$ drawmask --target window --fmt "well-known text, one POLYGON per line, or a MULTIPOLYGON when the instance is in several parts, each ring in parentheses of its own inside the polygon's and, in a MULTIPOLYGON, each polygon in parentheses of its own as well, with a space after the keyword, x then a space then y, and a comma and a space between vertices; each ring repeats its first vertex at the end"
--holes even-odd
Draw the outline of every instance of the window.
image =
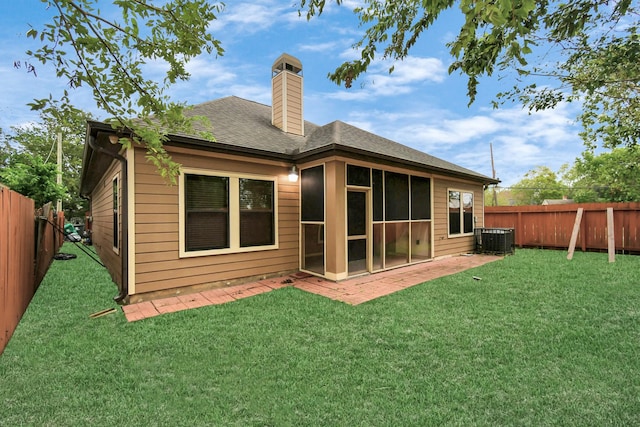
POLYGON ((230 174, 188 171, 181 175, 180 182, 182 195, 180 212, 181 218, 181 256, 204 255, 276 248, 276 202, 277 198, 276 179, 271 177, 251 177, 230 174))
POLYGON ((114 250, 119 250, 119 193, 118 178, 117 176, 113 178, 112 185, 112 200, 113 222, 113 246, 114 250))
POLYGON ((185 251, 194 251, 229 248, 229 177, 223 177, 187 174, 185 178, 184 192, 185 202, 185 251))
POLYGON ((426 220, 431 219, 430 184, 430 179, 416 176, 411 176, 411 220, 426 220))
POLYGON ((347 165, 347 185, 370 187, 370 169, 365 167, 358 166, 352 165, 347 165))
POLYGON ((473 217, 473 193, 456 190, 449 190, 448 195, 449 227, 449 235, 463 235, 473 233, 474 220, 473 217))
POLYGON ((324 166, 317 166, 311 168, 305 169, 301 171, 301 220, 304 222, 324 222, 324 166))
POLYGON ((242 178, 239 180, 240 194, 240 246, 245 247, 273 245, 275 240, 274 231, 274 182, 270 181, 242 178))
POLYGON ((409 175, 390 172, 384 172, 385 194, 385 220, 388 221, 409 220, 409 175))

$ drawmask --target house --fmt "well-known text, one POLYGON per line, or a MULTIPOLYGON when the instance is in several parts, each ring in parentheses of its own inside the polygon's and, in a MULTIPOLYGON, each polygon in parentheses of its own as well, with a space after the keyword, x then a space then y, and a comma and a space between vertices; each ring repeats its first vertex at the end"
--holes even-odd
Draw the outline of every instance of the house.
POLYGON ((474 228, 484 226, 483 188, 498 181, 339 121, 320 126, 303 119, 303 65, 294 57, 283 53, 272 66, 272 107, 232 96, 197 105, 191 113, 211 118, 216 138, 215 143, 189 135, 171 135, 165 148, 182 167, 177 186, 168 185, 145 158, 145 149, 135 146, 125 149, 119 144, 112 144, 114 130, 107 124, 91 121, 87 127, 80 192, 91 201, 92 242, 120 291, 116 299, 130 302, 258 280, 299 271, 336 281, 474 250, 474 228))
POLYGON ((566 196, 562 196, 564 197, 561 199, 544 199, 541 205, 545 206, 550 205, 558 205, 573 204, 576 202, 572 199, 570 199, 566 196))

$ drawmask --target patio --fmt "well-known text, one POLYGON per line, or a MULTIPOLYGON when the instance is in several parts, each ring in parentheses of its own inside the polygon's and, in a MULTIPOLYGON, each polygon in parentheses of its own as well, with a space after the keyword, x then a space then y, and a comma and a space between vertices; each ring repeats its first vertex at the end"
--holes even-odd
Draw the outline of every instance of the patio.
POLYGON ((223 304, 289 286, 352 305, 356 305, 441 277, 460 272, 502 259, 502 256, 468 254, 459 256, 449 257, 382 272, 357 277, 338 282, 334 282, 304 273, 298 273, 245 284, 131 304, 122 307, 127 320, 131 322, 164 314, 211 305, 223 304))

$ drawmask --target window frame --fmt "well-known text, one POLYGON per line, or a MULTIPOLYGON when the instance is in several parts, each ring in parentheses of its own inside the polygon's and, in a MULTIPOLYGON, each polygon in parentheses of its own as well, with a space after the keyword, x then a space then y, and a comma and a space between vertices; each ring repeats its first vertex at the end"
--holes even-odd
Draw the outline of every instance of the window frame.
POLYGON ((447 188, 446 198, 447 214, 447 234, 449 238, 465 237, 474 235, 475 225, 475 202, 476 204, 475 192, 471 190, 465 190, 457 188, 447 188), (451 233, 450 196, 451 192, 458 192, 460 195, 460 202, 459 211, 460 215, 459 222, 460 233, 451 233), (471 194, 472 198, 471 206, 472 226, 471 231, 467 232, 464 231, 464 194, 471 194))
POLYGON ((260 175, 248 173, 241 173, 193 168, 181 168, 178 181, 179 215, 179 258, 185 258, 251 252, 279 249, 279 240, 278 225, 279 221, 278 202, 278 193, 279 181, 277 176, 260 175), (229 178, 229 247, 218 249, 194 250, 186 251, 186 216, 185 175, 200 175, 229 178), (273 223, 274 243, 270 245, 240 247, 240 179, 260 180, 273 182, 273 223))
POLYGON ((118 173, 113 176, 111 182, 112 206, 112 231, 113 235, 112 242, 112 250, 119 255, 120 247, 121 213, 120 215, 121 203, 120 178, 118 173))

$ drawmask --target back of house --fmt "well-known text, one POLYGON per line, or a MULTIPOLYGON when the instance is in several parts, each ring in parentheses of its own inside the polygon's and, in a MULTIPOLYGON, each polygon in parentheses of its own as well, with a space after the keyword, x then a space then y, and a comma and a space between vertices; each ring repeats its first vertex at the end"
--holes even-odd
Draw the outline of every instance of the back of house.
POLYGON ((116 143, 122 134, 101 122, 88 122, 80 192, 91 200, 92 241, 119 289, 118 300, 130 302, 258 280, 300 271, 337 281, 474 250, 474 228, 483 226, 484 186, 495 180, 337 120, 322 126, 303 120, 303 68, 299 60, 284 53, 272 65, 272 107, 232 96, 196 105, 190 113, 210 118, 217 141, 207 141, 195 135, 170 135, 166 150, 181 167, 177 185, 168 185, 146 158, 145 148, 134 144, 127 149, 116 143))

